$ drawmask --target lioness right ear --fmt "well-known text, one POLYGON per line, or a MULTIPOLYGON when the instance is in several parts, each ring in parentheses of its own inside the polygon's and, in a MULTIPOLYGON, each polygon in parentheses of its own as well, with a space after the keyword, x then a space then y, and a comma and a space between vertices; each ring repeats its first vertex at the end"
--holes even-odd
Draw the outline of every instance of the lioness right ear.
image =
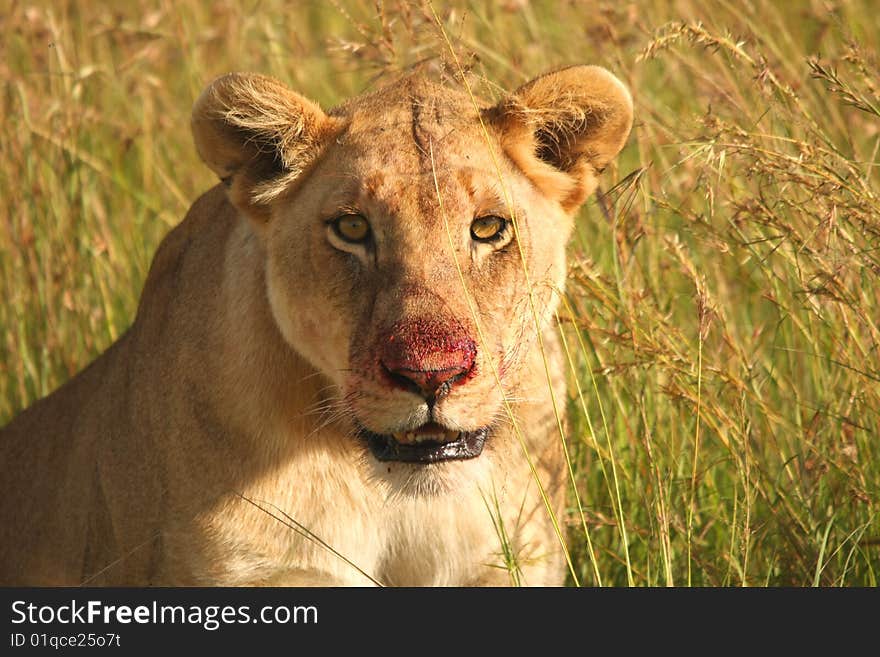
POLYGON ((269 203, 288 187, 317 157, 337 125, 315 103, 295 93, 275 79, 258 74, 232 73, 216 79, 204 91, 194 105, 191 124, 196 147, 203 161, 217 174, 227 187, 230 200, 243 213, 258 222, 267 221, 269 214, 269 203))

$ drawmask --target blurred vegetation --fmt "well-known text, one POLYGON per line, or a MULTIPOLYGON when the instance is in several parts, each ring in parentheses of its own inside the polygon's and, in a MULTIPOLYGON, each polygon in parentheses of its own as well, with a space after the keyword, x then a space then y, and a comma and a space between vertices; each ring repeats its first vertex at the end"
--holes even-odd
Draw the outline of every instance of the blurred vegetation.
POLYGON ((604 175, 598 196, 583 209, 571 250, 571 275, 560 319, 571 357, 570 435, 577 491, 568 520, 574 582, 587 585, 876 585, 880 563, 880 171, 879 13, 871 1, 839 1, 501 2, 232 1, 6 2, 0 17, 0 298, 0 423, 77 372, 125 330, 134 315, 140 290, 158 242, 214 179, 193 150, 188 125, 190 105, 210 78, 233 69, 267 72, 328 107, 419 61, 453 62, 445 33, 459 63, 480 79, 479 93, 491 97, 548 69, 572 63, 596 63, 611 69, 632 88, 637 124, 618 165, 604 175))

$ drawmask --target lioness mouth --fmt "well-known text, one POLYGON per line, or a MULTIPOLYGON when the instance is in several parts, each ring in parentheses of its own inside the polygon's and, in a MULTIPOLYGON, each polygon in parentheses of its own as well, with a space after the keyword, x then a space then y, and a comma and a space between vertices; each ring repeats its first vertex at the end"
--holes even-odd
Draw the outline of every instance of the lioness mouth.
POLYGON ((415 463, 433 463, 450 460, 462 460, 474 458, 481 454, 488 432, 486 428, 468 432, 457 432, 448 430, 434 423, 429 423, 411 431, 382 435, 363 430, 362 435, 366 440, 373 455, 380 461, 395 461, 415 463))

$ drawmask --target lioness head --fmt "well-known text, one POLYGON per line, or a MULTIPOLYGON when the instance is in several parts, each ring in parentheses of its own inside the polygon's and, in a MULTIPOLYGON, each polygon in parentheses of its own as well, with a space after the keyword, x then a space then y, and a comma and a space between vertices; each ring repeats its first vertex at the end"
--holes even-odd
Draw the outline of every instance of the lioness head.
POLYGON ((598 175, 623 146, 632 125, 632 103, 629 93, 615 77, 599 67, 571 67, 537 78, 493 106, 476 103, 467 91, 431 82, 418 73, 326 112, 273 79, 254 74, 232 74, 214 81, 195 104, 192 126, 199 154, 227 185, 229 197, 259 238, 265 254, 266 291, 277 326, 286 341, 340 389, 357 435, 377 460, 429 463, 475 459, 492 440, 494 427, 504 420, 504 395, 516 390, 525 360, 551 318, 565 278, 565 246, 573 225, 572 215, 596 185, 598 175))

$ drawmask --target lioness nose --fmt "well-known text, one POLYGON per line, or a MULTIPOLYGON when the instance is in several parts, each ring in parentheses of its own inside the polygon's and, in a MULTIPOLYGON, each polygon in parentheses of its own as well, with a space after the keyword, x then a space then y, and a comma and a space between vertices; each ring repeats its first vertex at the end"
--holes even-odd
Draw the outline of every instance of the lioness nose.
POLYGON ((470 371, 472 363, 440 370, 414 370, 406 368, 400 368, 392 369, 386 365, 387 371, 401 383, 409 384, 405 387, 413 387, 419 391, 426 400, 432 401, 446 393, 454 383, 460 380, 470 371))
POLYGON ((463 328, 457 323, 450 324, 429 320, 416 319, 397 323, 381 340, 380 363, 391 381, 422 396, 430 403, 447 393, 453 385, 464 381, 473 370, 476 356, 476 345, 463 328))

